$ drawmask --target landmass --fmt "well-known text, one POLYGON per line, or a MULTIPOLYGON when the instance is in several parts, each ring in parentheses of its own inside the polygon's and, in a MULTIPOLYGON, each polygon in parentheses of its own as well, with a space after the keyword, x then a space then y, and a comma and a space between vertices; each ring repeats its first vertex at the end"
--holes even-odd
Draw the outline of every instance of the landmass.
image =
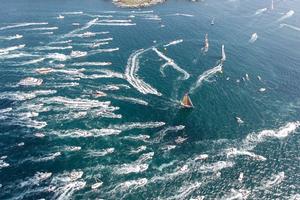
POLYGON ((117 5, 117 6, 131 8, 135 8, 146 7, 160 3, 164 2, 166 0, 113 0, 113 3, 117 5))

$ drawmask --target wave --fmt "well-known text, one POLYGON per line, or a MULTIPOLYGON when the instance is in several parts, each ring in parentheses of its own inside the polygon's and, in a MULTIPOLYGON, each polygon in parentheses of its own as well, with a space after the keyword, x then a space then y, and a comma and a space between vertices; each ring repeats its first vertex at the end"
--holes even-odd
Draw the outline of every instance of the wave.
POLYGON ((72 66, 108 66, 112 64, 111 62, 77 62, 79 63, 74 63, 70 65, 72 66))
POLYGON ((27 29, 25 30, 33 31, 37 31, 52 30, 58 30, 58 27, 39 27, 37 28, 33 28, 27 29))
POLYGON ((42 32, 38 34, 45 35, 51 35, 55 32, 42 32))
POLYGON ((75 11, 73 12, 64 12, 61 14, 66 15, 81 15, 84 13, 81 11, 75 11))
POLYGON ((250 150, 254 148, 258 143, 262 143, 263 142, 268 138, 277 138, 279 139, 287 137, 290 134, 294 133, 300 126, 300 122, 298 121, 294 122, 290 122, 283 126, 278 129, 272 130, 265 130, 261 131, 258 133, 254 133, 247 135, 247 136, 243 142, 243 146, 245 146, 245 148, 250 150))
POLYGON ((165 45, 164 46, 164 47, 168 47, 169 46, 178 44, 183 42, 183 39, 178 39, 180 40, 175 40, 165 45))
POLYGON ((189 17, 193 17, 195 16, 191 14, 179 13, 174 13, 176 14, 171 14, 168 16, 180 16, 189 17))
POLYGON ((29 61, 22 62, 16 65, 20 65, 20 66, 24 65, 28 65, 35 64, 41 62, 45 60, 45 58, 36 58, 38 59, 34 59, 29 61))
POLYGON ((130 189, 130 191, 135 190, 146 185, 148 183, 148 179, 144 178, 139 178, 141 179, 126 181, 117 185, 111 192, 118 190, 125 191, 130 189))
POLYGON ((165 76, 163 71, 165 67, 170 66, 172 67, 179 72, 183 74, 183 75, 184 76, 179 79, 186 80, 190 77, 190 74, 178 66, 173 60, 173 59, 170 58, 166 56, 156 48, 155 47, 151 48, 156 52, 158 56, 167 61, 167 63, 165 63, 165 64, 161 66, 161 73, 165 76))
POLYGON ((74 34, 78 34, 77 33, 85 30, 89 28, 95 24, 99 19, 100 18, 96 18, 88 22, 82 27, 74 30, 70 32, 63 36, 66 37, 74 37, 74 34))
POLYGON ((261 8, 263 9, 258 9, 255 13, 255 15, 259 15, 267 11, 267 8, 261 8))
POLYGON ((162 130, 158 132, 158 136, 154 139, 154 142, 159 142, 165 137, 168 132, 177 132, 184 129, 186 127, 182 125, 177 125, 179 126, 172 126, 165 128, 162 130))
POLYGON ((241 155, 248 156, 256 160, 258 160, 265 161, 266 159, 266 158, 260 155, 258 155, 252 152, 250 152, 246 150, 239 150, 235 148, 230 148, 232 149, 227 149, 226 152, 227 157, 231 157, 241 155))
POLYGON ((293 16, 295 12, 292 10, 289 11, 283 16, 276 21, 279 22, 289 18, 293 16))
POLYGON ((110 125, 109 128, 112 128, 117 129, 122 131, 126 131, 134 129, 142 129, 157 128, 165 125, 165 122, 133 122, 131 123, 127 123, 119 125, 110 125))
POLYGON ((138 141, 148 142, 148 139, 150 139, 150 136, 148 135, 139 135, 135 136, 125 136, 124 139, 126 139, 138 141))
POLYGON ((192 93, 198 88, 202 85, 203 81, 205 81, 209 79, 209 78, 213 76, 217 73, 219 72, 222 73, 222 68, 223 66, 221 62, 220 64, 219 64, 213 68, 206 71, 202 74, 199 76, 198 77, 196 83, 193 84, 189 91, 189 93, 192 93))
POLYGON ((110 32, 106 31, 102 31, 104 32, 87 32, 80 34, 73 34, 70 36, 68 37, 78 37, 82 38, 93 37, 100 34, 107 34, 110 32))
POLYGON ((300 27, 292 26, 294 25, 284 24, 280 24, 280 28, 287 27, 294 30, 299 31, 300 31, 300 27))
POLYGON ((56 46, 45 46, 41 47, 35 47, 34 50, 39 51, 44 51, 59 50, 71 49, 74 47, 70 46, 66 46, 62 47, 56 46))
POLYGON ((40 96, 54 94, 58 91, 55 90, 38 90, 34 91, 31 91, 27 93, 25 92, 13 91, 15 92, 4 92, 0 93, 0 99, 7 99, 19 101, 22 101, 35 98, 35 97, 40 96))
POLYGON ((203 173, 212 172, 216 172, 221 170, 225 168, 228 168, 233 167, 234 163, 230 161, 217 161, 217 162, 209 164, 206 164, 199 167, 199 170, 203 172, 203 173))
POLYGON ((98 150, 90 150, 86 153, 90 156, 93 157, 101 157, 106 155, 109 154, 113 153, 115 150, 114 148, 106 148, 108 149, 98 150))
POLYGON ((258 38, 258 37, 257 33, 253 33, 251 36, 250 40, 249 41, 250 43, 254 43, 258 38))
POLYGON ((81 138, 79 137, 103 137, 107 136, 116 135, 120 134, 122 132, 120 130, 112 129, 108 129, 102 128, 104 129, 98 129, 84 130, 76 129, 72 130, 68 130, 62 131, 64 130, 58 131, 54 131, 51 133, 60 137, 81 138))
POLYGON ((110 23, 129 23, 133 21, 131 19, 125 20, 115 20, 117 19, 109 20, 105 19, 103 20, 98 20, 98 22, 103 22, 107 23, 105 22, 110 23))
POLYGON ((114 39, 110 37, 111 38, 104 38, 95 40, 95 42, 101 42, 112 41, 114 39))
POLYGON ((139 146, 138 148, 130 150, 130 153, 133 154, 139 153, 146 150, 148 148, 146 146, 142 145, 143 146, 139 146))
POLYGON ((109 49, 101 49, 93 50, 89 52, 89 55, 93 55, 99 53, 104 53, 117 51, 120 49, 118 48, 111 48, 109 49))
POLYGON ((7 156, 2 156, 0 160, 0 169, 5 168, 10 166, 10 164, 4 161, 5 158, 6 160, 7 156))
POLYGON ((42 84, 43 82, 43 80, 41 79, 39 79, 31 77, 28 77, 19 81, 18 85, 23 86, 38 86, 42 84))
POLYGON ((2 27, 0 27, 0 30, 4 30, 9 29, 16 28, 29 26, 40 25, 46 25, 49 23, 47 22, 42 22, 38 23, 21 23, 13 25, 2 27))
POLYGON ((190 183, 187 185, 185 185, 179 188, 176 192, 177 194, 173 196, 166 198, 166 200, 177 199, 188 199, 188 198, 191 194, 192 193, 199 189, 202 185, 200 182, 193 182, 195 183, 190 183))
POLYGON ((21 49, 25 47, 25 44, 20 45, 14 46, 13 46, 5 48, 0 49, 0 55, 5 54, 7 54, 11 51, 13 51, 21 49))
POLYGON ((76 151, 80 151, 81 149, 81 147, 79 146, 67 146, 66 148, 65 146, 65 151, 69 151, 73 152, 76 151))
POLYGON ((83 51, 85 52, 81 51, 72 51, 70 55, 73 59, 74 58, 83 57, 87 55, 87 52, 83 51))
POLYGON ((48 179, 52 176, 52 173, 50 172, 37 172, 33 177, 26 180, 20 183, 20 187, 22 188, 28 186, 38 185, 42 182, 48 179))
POLYGON ((67 199, 71 199, 73 193, 84 188, 86 186, 86 182, 82 180, 83 171, 73 171, 72 172, 68 172, 55 176, 51 181, 52 191, 51 189, 50 191, 54 192, 53 199, 62 200, 67 199))
POLYGON ((115 99, 124 101, 136 104, 144 105, 147 106, 148 104, 149 103, 145 101, 140 99, 130 97, 120 96, 110 96, 115 99))
POLYGON ((30 159, 34 162, 43 162, 51 160, 53 160, 58 157, 61 156, 61 152, 54 152, 56 153, 51 153, 47 155, 44 157, 38 158, 36 159, 32 158, 34 159, 30 159))
POLYGON ((96 42, 98 43, 94 43, 89 46, 92 48, 96 48, 100 46, 110 44, 107 42, 96 42))
POLYGON ((96 23, 96 25, 105 26, 133 26, 137 24, 135 23, 111 23, 105 22, 107 23, 96 23))
POLYGON ((250 193, 250 191, 244 189, 240 189, 236 190, 235 189, 231 189, 229 193, 227 194, 222 198, 220 199, 229 200, 241 200, 248 199, 248 197, 250 193))
POLYGON ((273 187, 280 184, 284 179, 285 177, 285 173, 283 172, 279 172, 279 173, 272 176, 270 180, 266 181, 263 186, 264 188, 268 188, 273 187))
POLYGON ((2 36, 1 35, 0 40, 10 40, 19 39, 23 38, 23 35, 17 34, 13 36, 2 36))
POLYGON ((110 84, 112 85, 108 85, 100 86, 100 90, 105 90, 103 91, 112 90, 120 90, 121 88, 130 89, 130 86, 129 86, 125 84, 110 84))
POLYGON ((51 42, 48 44, 63 44, 70 43, 73 41, 71 40, 65 40, 61 41, 57 41, 51 42))
POLYGON ((131 54, 127 62, 125 73, 126 80, 136 89, 140 92, 144 94, 153 94, 159 96, 163 95, 162 94, 145 82, 137 77, 137 73, 139 69, 139 57, 144 53, 150 49, 143 50, 145 49, 140 49, 131 54))
POLYGON ((64 54, 58 53, 51 53, 46 56, 46 57, 54 60, 61 61, 65 61, 69 59, 70 59, 70 57, 64 54))

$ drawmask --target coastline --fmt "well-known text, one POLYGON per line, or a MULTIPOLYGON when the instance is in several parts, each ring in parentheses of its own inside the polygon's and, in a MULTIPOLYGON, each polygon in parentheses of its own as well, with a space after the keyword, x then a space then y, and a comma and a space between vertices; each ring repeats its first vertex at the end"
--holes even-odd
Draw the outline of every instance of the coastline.
POLYGON ((155 5, 161 3, 162 3, 166 0, 113 0, 113 3, 119 7, 128 8, 136 8, 147 7, 155 5))

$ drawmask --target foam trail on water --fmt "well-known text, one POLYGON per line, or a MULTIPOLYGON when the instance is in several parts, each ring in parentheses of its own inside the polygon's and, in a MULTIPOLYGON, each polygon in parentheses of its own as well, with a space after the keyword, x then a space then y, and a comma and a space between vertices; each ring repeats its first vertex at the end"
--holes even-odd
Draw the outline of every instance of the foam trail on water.
POLYGON ((21 27, 31 26, 38 25, 46 25, 49 23, 47 22, 42 22, 38 23, 21 23, 13 25, 2 27, 0 27, 0 30, 4 30, 9 29, 21 27))
POLYGON ((4 37, 6 36, 2 36, 1 35, 0 40, 10 40, 19 39, 23 38, 23 35, 15 34, 17 35, 12 36, 8 36, 4 37))
POLYGON ((267 11, 267 8, 261 8, 263 9, 258 9, 255 13, 255 15, 259 15, 267 11))
POLYGON ((299 31, 300 31, 300 27, 292 26, 294 25, 284 24, 280 24, 280 28, 287 27, 294 30, 299 31))
POLYGON ((64 44, 72 42, 72 40, 63 40, 65 41, 59 41, 51 42, 48 44, 64 44))
POLYGON ((25 30, 36 31, 51 30, 56 30, 59 28, 57 27, 40 27, 36 28, 30 28, 25 30))
POLYGON ((96 23, 96 25, 105 26, 133 26, 137 24, 135 23, 96 23))
POLYGON ((99 53, 104 53, 117 51, 120 49, 118 48, 112 48, 108 49, 97 49, 89 52, 89 55, 93 55, 99 53))
POLYGON ((170 16, 181 16, 190 17, 194 17, 194 15, 182 13, 177 13, 173 14, 170 14, 170 16))
POLYGON ((293 16, 295 12, 292 10, 289 11, 283 16, 276 21, 279 22, 289 18, 293 16))
POLYGON ((37 58, 39 59, 35 59, 28 61, 22 62, 16 65, 28 65, 35 64, 41 62, 45 60, 45 58, 37 58))
POLYGON ((143 49, 138 50, 131 54, 128 60, 127 65, 125 71, 125 76, 128 82, 135 88, 140 92, 144 94, 153 94, 159 96, 163 95, 162 94, 145 82, 137 77, 137 73, 139 69, 139 57, 144 53, 149 50, 150 50, 150 48, 145 50, 143 49))
POLYGON ((179 72, 183 74, 183 77, 179 79, 185 80, 189 78, 190 76, 190 74, 178 66, 173 60, 173 59, 170 58, 166 56, 156 48, 155 47, 151 48, 156 52, 158 56, 167 61, 168 62, 163 65, 162 64, 161 71, 164 76, 163 70, 166 66, 170 66, 172 67, 179 72))
POLYGON ((5 48, 0 49, 0 56, 2 54, 6 54, 10 52, 11 51, 13 51, 24 48, 25 46, 25 44, 23 44, 21 45, 13 46, 5 48))
POLYGON ((131 97, 119 96, 112 96, 112 98, 120 100, 125 101, 136 104, 144 105, 147 106, 148 104, 149 103, 143 100, 131 97))
POLYGON ((164 47, 168 47, 169 46, 178 44, 183 42, 183 39, 178 39, 180 40, 176 40, 169 43, 165 45, 164 46, 164 47))
POLYGON ((129 19, 127 20, 109 20, 105 19, 103 20, 98 20, 98 22, 103 22, 107 23, 105 22, 112 23, 129 23, 133 21, 129 19))
POLYGON ((219 64, 213 68, 206 71, 202 74, 199 76, 198 77, 196 83, 193 84, 189 91, 189 93, 193 93, 196 89, 202 85, 203 81, 205 81, 209 79, 209 78, 213 76, 217 73, 219 72, 222 73, 222 68, 223 66, 221 62, 220 64, 219 64))
POLYGON ((249 149, 253 149, 258 143, 262 143, 263 142, 268 138, 277 138, 279 139, 287 137, 290 134, 295 132, 300 126, 300 121, 295 121, 297 122, 290 122, 276 130, 266 130, 260 131, 257 135, 256 133, 250 134, 246 137, 244 141, 243 141, 245 148, 249 149))
POLYGON ((76 63, 70 64, 73 66, 108 66, 112 64, 111 62, 78 62, 80 63, 76 63))
POLYGON ((157 128, 165 125, 165 122, 131 122, 133 123, 129 123, 118 125, 112 125, 109 127, 116 129, 124 131, 126 131, 134 129, 140 129, 157 128))
POLYGON ((75 34, 79 32, 87 29, 94 25, 98 20, 98 18, 96 18, 88 22, 82 27, 74 30, 70 32, 63 36, 66 37, 71 37, 75 34))
POLYGON ((75 11, 73 12, 64 12, 61 14, 66 15, 81 15, 84 13, 81 11, 75 11))
POLYGON ((59 50, 71 49, 74 47, 70 46, 66 46, 62 47, 56 46, 45 46, 41 47, 35 47, 34 50, 39 51, 44 51, 59 50))
POLYGON ((256 160, 258 160, 265 161, 266 159, 266 158, 260 155, 258 155, 252 152, 250 152, 246 150, 239 150, 235 148, 230 148, 232 149, 228 149, 226 152, 227 157, 233 157, 239 155, 249 156, 250 157, 256 160))
POLYGON ((251 36, 250 40, 249 41, 250 43, 254 43, 258 38, 258 37, 257 33, 253 33, 251 36))

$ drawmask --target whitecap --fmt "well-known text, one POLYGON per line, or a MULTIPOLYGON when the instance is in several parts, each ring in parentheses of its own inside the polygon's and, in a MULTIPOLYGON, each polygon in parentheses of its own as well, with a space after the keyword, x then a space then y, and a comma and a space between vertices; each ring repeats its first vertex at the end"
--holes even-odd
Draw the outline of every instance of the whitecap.
POLYGON ((43 82, 43 80, 41 79, 30 77, 26 77, 28 78, 25 78, 19 81, 18 85, 23 86, 38 86, 42 84, 43 82))
POLYGON ((254 43, 258 38, 258 37, 257 33, 253 33, 251 36, 251 38, 249 40, 250 43, 254 43))

